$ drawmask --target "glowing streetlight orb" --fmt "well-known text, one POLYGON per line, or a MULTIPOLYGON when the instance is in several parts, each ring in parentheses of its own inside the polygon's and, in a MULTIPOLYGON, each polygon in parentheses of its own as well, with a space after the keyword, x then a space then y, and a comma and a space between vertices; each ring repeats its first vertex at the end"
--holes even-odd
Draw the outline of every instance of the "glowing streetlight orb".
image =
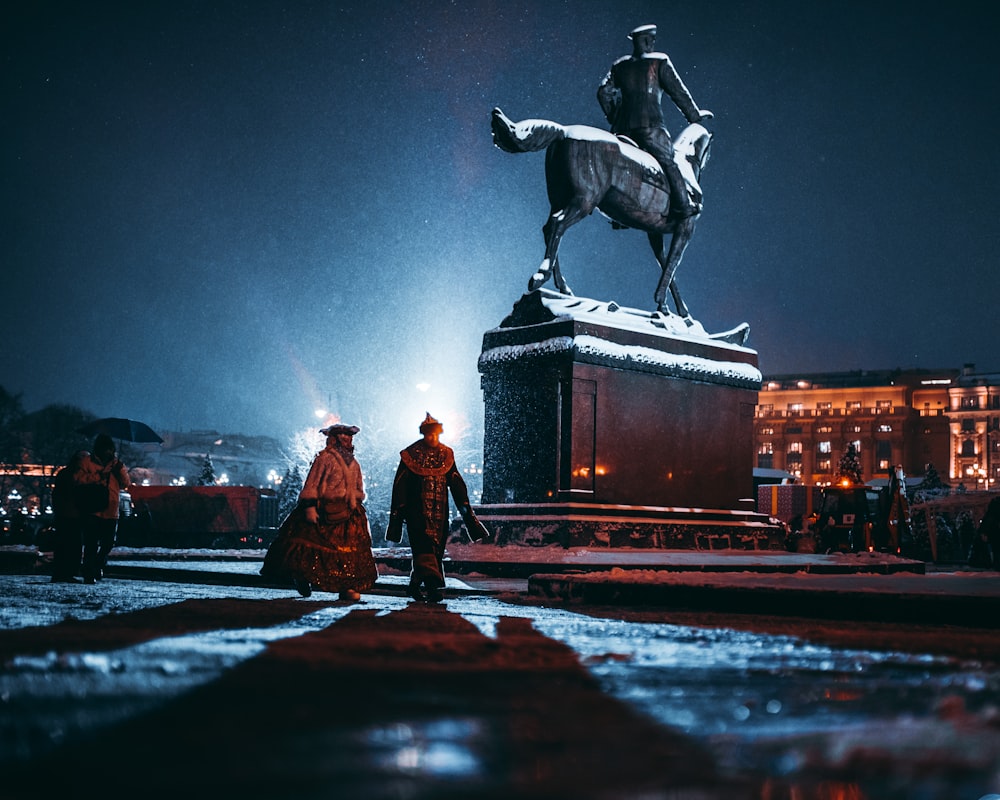
POLYGON ((430 389, 430 385, 427 381, 422 381, 417 383, 415 388, 422 392, 426 392, 430 389))
POLYGON ((314 412, 315 418, 322 420, 327 415, 327 411, 321 408, 317 408, 314 412))

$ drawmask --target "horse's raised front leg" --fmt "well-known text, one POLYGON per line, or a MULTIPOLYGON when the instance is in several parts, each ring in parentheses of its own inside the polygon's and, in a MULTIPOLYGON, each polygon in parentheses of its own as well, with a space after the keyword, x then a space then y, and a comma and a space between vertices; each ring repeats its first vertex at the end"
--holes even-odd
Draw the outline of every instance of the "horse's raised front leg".
POLYGON ((588 215, 593 210, 575 202, 559 210, 553 210, 542 230, 546 245, 545 256, 537 272, 531 276, 528 286, 530 292, 542 286, 551 274, 558 291, 571 296, 572 291, 563 277, 560 268, 558 258, 558 250, 561 239, 568 228, 588 215))
POLYGON ((678 221, 671 239, 670 247, 665 256, 663 254, 663 238, 661 234, 649 234, 650 243, 656 253, 662 269, 661 276, 654 295, 658 310, 662 313, 668 313, 666 306, 666 294, 669 287, 680 316, 687 318, 691 315, 681 299, 674 280, 677 269, 680 264, 695 227, 696 215, 678 221))

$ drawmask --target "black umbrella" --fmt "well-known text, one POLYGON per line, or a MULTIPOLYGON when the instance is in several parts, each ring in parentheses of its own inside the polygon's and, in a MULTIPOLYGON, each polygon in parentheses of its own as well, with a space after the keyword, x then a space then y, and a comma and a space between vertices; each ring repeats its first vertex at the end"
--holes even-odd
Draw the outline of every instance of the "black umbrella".
POLYGON ((120 441, 126 441, 140 443, 149 442, 162 443, 163 439, 158 435, 146 424, 138 421, 122 418, 103 418, 90 422, 75 431, 88 436, 94 436, 105 434, 120 441))

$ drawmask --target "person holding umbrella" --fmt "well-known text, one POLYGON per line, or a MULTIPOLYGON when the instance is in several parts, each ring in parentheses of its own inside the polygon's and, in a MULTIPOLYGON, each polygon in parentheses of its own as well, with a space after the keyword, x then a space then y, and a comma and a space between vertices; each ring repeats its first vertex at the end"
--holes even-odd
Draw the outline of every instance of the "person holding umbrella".
POLYGON ((109 554, 115 545, 119 516, 120 492, 130 486, 128 470, 118 458, 113 438, 106 434, 100 434, 95 438, 91 453, 81 458, 74 480, 79 484, 96 484, 105 486, 107 500, 103 507, 84 516, 83 523, 83 563, 82 570, 85 583, 92 584, 101 579, 109 554))

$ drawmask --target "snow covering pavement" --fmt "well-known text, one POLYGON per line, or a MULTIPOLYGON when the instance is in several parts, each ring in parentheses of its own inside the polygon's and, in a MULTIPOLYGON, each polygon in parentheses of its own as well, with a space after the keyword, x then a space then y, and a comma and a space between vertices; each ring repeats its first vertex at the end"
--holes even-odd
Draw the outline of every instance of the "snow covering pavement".
MULTIPOLYGON (((525 592, 531 597, 574 604, 635 605, 741 613, 798 614, 824 618, 941 623, 984 628, 1000 628, 1000 573, 991 570, 943 569, 917 561, 879 553, 839 554, 797 554, 780 551, 683 551, 629 549, 496 546, 489 544, 449 544, 445 564, 454 592, 525 592)), ((118 548, 112 552, 108 573, 119 577, 277 589, 258 575, 264 550, 176 550, 156 548, 118 548)), ((408 547, 375 549, 382 577, 374 592, 400 593, 409 562, 408 547)), ((49 557, 26 547, 0 548, 0 573, 47 573, 49 557)))
POLYGON ((970 608, 998 595, 995 572, 822 574, 843 559, 772 554, 628 552, 627 568, 608 562, 609 552, 465 546, 450 547, 448 601, 437 608, 407 602, 398 551, 382 551, 377 588, 354 607, 322 592, 304 600, 289 588, 264 584, 257 573, 262 552, 116 552, 106 580, 94 586, 49 583, 44 558, 0 554, 0 569, 31 562, 17 574, 0 575, 5 604, 0 613, 0 797, 38 797, 72 794, 89 780, 105 796, 320 796, 389 797, 777 798, 879 800, 976 800, 1000 789, 1000 644, 993 628, 962 625, 795 618, 800 591, 831 599, 863 595, 877 607, 892 597, 963 598, 970 608), (495 577, 480 571, 491 554, 497 573, 516 556, 560 580, 587 580, 613 587, 711 586, 716 594, 740 584, 757 596, 778 585, 788 600, 783 614, 765 616, 737 607, 613 604, 529 595, 530 577, 495 577))

